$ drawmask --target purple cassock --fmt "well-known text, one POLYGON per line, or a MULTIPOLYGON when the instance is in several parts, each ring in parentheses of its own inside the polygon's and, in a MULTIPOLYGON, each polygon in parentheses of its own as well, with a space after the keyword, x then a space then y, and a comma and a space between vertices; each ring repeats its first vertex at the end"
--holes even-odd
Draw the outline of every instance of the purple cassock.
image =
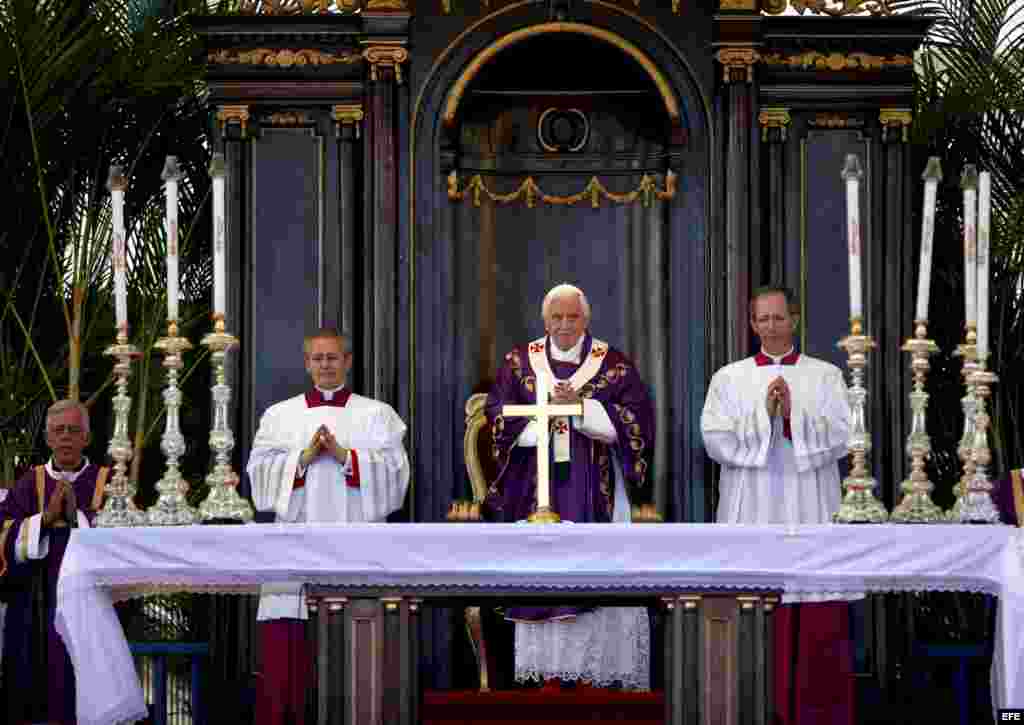
MULTIPOLYGON (((503 416, 503 405, 536 403, 536 369, 545 360, 556 381, 571 379, 582 398, 599 401, 615 429, 618 441, 611 445, 594 440, 569 425, 570 463, 551 465, 550 503, 563 520, 590 523, 612 522, 615 482, 613 459, 620 464, 628 497, 633 504, 650 499, 649 464, 654 445, 654 411, 649 392, 632 362, 625 355, 586 334, 578 363, 553 361, 547 339, 538 340, 508 353, 487 400, 486 413, 493 438, 492 454, 499 474, 490 486, 483 507, 489 521, 512 522, 526 519, 537 507, 537 448, 516 446, 517 439, 529 422, 528 418, 503 416)), ((543 621, 579 613, 579 608, 529 608, 510 609, 507 618, 526 621, 543 621)), ((553 431, 560 424, 552 420, 553 431)))
MULTIPOLYGON (((40 722, 70 724, 75 722, 75 689, 73 669, 63 643, 54 626, 58 575, 71 530, 63 521, 44 531, 50 543, 46 558, 24 561, 27 548, 30 517, 42 513, 57 487, 57 482, 42 465, 25 472, 0 506, 0 592, 8 605, 4 629, 3 665, 4 687, 0 721, 9 725, 40 722), (22 563, 18 562, 17 549, 22 548, 22 563)), ((107 471, 94 464, 86 464, 73 482, 77 505, 91 525, 101 502, 107 471)))

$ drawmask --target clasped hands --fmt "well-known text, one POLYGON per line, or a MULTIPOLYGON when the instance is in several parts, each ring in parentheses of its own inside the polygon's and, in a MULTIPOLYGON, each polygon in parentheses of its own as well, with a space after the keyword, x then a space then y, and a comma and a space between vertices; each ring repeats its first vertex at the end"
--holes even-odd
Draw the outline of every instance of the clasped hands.
POLYGON ((330 430, 322 424, 313 435, 308 446, 304 448, 300 457, 300 464, 304 467, 308 466, 321 455, 331 455, 339 464, 343 465, 347 462, 349 451, 340 445, 330 430))
POLYGON ((59 479, 56 490, 50 498, 42 516, 42 527, 50 527, 60 520, 72 521, 71 517, 76 516, 77 507, 73 490, 68 482, 59 479))
POLYGON ((766 398, 766 408, 770 416, 780 416, 788 419, 791 415, 792 402, 791 404, 791 392, 789 387, 784 378, 780 376, 774 379, 768 386, 766 398))
POLYGON ((558 381, 555 385, 550 398, 550 404, 578 404, 582 402, 582 398, 577 391, 573 389, 571 383, 564 381, 558 381))

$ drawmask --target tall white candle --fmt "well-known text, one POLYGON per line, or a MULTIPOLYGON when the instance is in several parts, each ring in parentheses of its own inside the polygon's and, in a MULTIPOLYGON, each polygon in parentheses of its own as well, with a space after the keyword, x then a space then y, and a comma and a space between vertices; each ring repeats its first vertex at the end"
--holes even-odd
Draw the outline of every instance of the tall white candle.
POLYGON ((961 187, 963 191, 963 226, 965 277, 964 283, 965 291, 965 314, 966 324, 970 326, 976 325, 977 319, 977 243, 976 236, 977 192, 978 174, 975 165, 969 164, 964 167, 961 177, 961 187))
MULTIPOLYGON (((537 483, 537 501, 538 509, 550 508, 550 492, 549 457, 541 454, 538 458, 537 483), (542 482, 547 482, 547 485, 542 485, 542 482)), ((535 375, 536 405, 547 405, 549 401, 551 382, 546 372, 538 370, 535 375)), ((548 451, 549 431, 546 417, 543 417, 544 424, 538 426, 538 445, 541 451, 548 451)))
POLYGON ((977 348, 979 356, 982 360, 989 352, 989 312, 990 250, 991 181, 991 175, 988 171, 980 173, 978 192, 977 258, 977 348))
POLYGON ((127 335, 127 300, 126 277, 126 238, 124 216, 124 199, 127 182, 120 166, 111 165, 107 185, 111 192, 112 216, 112 237, 111 262, 114 290, 116 324, 118 332, 124 331, 127 335))
POLYGON ((215 315, 224 315, 226 308, 226 256, 225 247, 226 243, 225 196, 225 162, 223 153, 215 153, 210 167, 213 190, 213 235, 214 289, 213 311, 215 315))
POLYGON ((930 289, 935 214, 937 187, 942 178, 940 159, 934 156, 929 158, 925 170, 922 175, 925 184, 923 206, 921 240, 919 276, 915 320, 927 320, 930 289))
POLYGON ((178 321, 179 280, 178 180, 182 177, 175 156, 167 156, 161 178, 165 181, 167 257, 167 293, 168 321, 178 321))
POLYGON ((862 243, 859 220, 859 187, 860 179, 863 175, 858 158, 855 154, 847 154, 841 175, 846 183, 847 235, 849 258, 849 275, 851 318, 863 318, 862 302, 862 279, 861 275, 862 243))

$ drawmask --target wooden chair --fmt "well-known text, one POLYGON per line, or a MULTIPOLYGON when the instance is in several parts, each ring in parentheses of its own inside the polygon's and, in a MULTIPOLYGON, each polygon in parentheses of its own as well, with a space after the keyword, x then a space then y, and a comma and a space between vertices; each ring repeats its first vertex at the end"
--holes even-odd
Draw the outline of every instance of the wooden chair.
MULTIPOLYGON (((464 439, 464 460, 472 491, 472 501, 456 500, 450 506, 447 519, 452 522, 482 522, 481 505, 486 495, 490 476, 494 476, 491 456, 488 426, 485 411, 487 393, 478 393, 470 396, 465 404, 466 428, 464 439)), ((479 672, 480 692, 489 692, 491 679, 489 672, 494 670, 489 658, 484 635, 482 610, 480 606, 471 606, 464 609, 467 632, 475 654, 479 672)))

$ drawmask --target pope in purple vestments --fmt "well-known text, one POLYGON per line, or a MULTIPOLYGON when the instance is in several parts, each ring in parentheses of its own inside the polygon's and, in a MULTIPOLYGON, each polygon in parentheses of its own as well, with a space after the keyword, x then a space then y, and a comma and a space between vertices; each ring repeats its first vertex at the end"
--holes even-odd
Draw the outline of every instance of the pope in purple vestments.
POLYGON ((89 438, 88 413, 79 403, 59 401, 47 413, 47 442, 54 455, 48 463, 28 469, 0 505, 0 591, 8 605, 4 626, 3 670, 4 682, 0 721, 9 725, 32 723, 76 723, 74 673, 64 644, 54 628, 57 580, 62 560, 73 526, 90 526, 102 500, 108 469, 90 463, 81 454, 89 438))
MULTIPOLYGON (((648 469, 654 442, 654 413, 651 398, 633 363, 625 355, 588 333, 589 305, 580 290, 566 285, 554 288, 545 300, 543 315, 548 336, 509 351, 488 397, 486 412, 493 436, 492 453, 500 473, 490 486, 483 508, 490 520, 513 522, 525 519, 537 508, 537 465, 535 420, 503 415, 504 405, 536 403, 536 372, 542 371, 554 382, 550 403, 583 403, 583 417, 557 418, 550 423, 552 456, 550 489, 551 505, 563 521, 598 523, 629 520, 629 506, 649 498, 648 469)), ((542 621, 572 616, 579 608, 523 608, 509 611, 509 618, 519 621, 542 621)))

